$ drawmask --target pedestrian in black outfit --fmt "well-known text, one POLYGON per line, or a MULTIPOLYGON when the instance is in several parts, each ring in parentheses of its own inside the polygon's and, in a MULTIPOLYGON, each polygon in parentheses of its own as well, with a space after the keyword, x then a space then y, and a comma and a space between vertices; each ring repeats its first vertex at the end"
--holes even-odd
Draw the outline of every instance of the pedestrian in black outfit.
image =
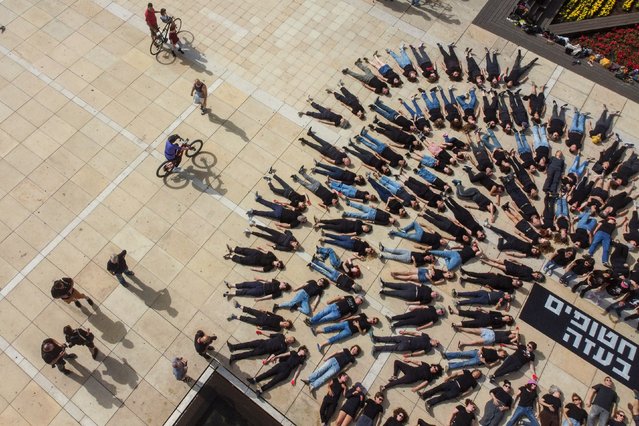
POLYGON ((500 425, 506 413, 512 406, 513 402, 513 398, 510 394, 512 390, 512 386, 510 381, 504 379, 502 386, 498 386, 490 390, 491 399, 487 401, 484 410, 484 414, 479 423, 482 426, 496 426, 500 425))
POLYGON ((592 167, 592 171, 597 174, 602 175, 600 174, 608 175, 613 172, 620 163, 627 149, 625 145, 620 146, 621 139, 618 136, 613 143, 607 148, 600 152, 598 160, 592 167))
POLYGON ((64 360, 77 358, 77 354, 67 354, 65 350, 67 346, 62 344, 51 338, 43 339, 41 346, 41 356, 43 360, 53 368, 56 367, 60 371, 66 375, 68 375, 72 372, 66 368, 66 361, 64 360))
POLYGON ((425 362, 408 358, 403 361, 399 360, 395 360, 393 364, 393 374, 387 383, 381 387, 382 391, 401 385, 408 385, 419 382, 419 384, 410 389, 411 391, 416 392, 433 382, 442 375, 443 369, 441 365, 437 364, 429 364, 425 362), (404 375, 399 376, 400 371, 404 375))
POLYGON ((499 107, 498 111, 499 123, 505 133, 509 135, 513 133, 513 124, 511 116, 505 98, 507 92, 502 92, 498 94, 499 103, 499 107))
POLYGON ((382 158, 377 154, 365 149, 358 146, 355 143, 349 142, 349 146, 344 148, 346 152, 352 155, 361 160, 364 166, 379 173, 386 175, 391 175, 391 169, 390 169, 387 161, 382 158))
POLYGON ((373 343, 387 343, 384 345, 377 345, 373 347, 372 351, 374 355, 379 352, 397 352, 404 353, 405 358, 414 356, 418 356, 429 353, 432 349, 440 346, 440 342, 427 334, 409 330, 400 330, 399 335, 385 336, 376 336, 371 333, 370 335, 373 343))
POLYGON ((632 181, 637 179, 633 177, 639 173, 639 157, 637 153, 633 152, 631 156, 616 168, 612 175, 613 179, 611 183, 614 188, 627 185, 632 181))
POLYGON ((326 89, 326 92, 330 94, 332 93, 337 100, 349 108, 353 114, 363 120, 366 120, 365 111, 358 98, 354 95, 347 89, 345 87, 341 79, 338 84, 339 89, 341 93, 339 93, 330 89, 326 89))
POLYGON ((433 306, 410 306, 408 312, 390 317, 386 317, 391 323, 391 329, 408 326, 415 326, 417 331, 430 327, 439 321, 439 317, 443 316, 445 313, 444 309, 432 307, 433 306))
POLYGON ((129 276, 135 276, 134 272, 130 271, 126 262, 125 255, 126 257, 127 251, 123 250, 118 254, 113 254, 110 258, 107 264, 107 271, 116 277, 122 286, 128 287, 128 284, 124 278, 122 274, 129 276))
POLYGON ((349 235, 353 236, 371 232, 372 226, 361 221, 362 220, 338 219, 324 219, 318 220, 314 216, 314 222, 313 229, 321 229, 341 234, 349 235))
POLYGON ((454 373, 448 377, 444 382, 437 386, 420 394, 421 399, 426 400, 426 409, 430 412, 433 407, 442 402, 458 397, 463 396, 470 391, 475 388, 478 384, 477 380, 482 377, 482 371, 475 369, 473 370, 464 370, 454 373))
POLYGON ((501 251, 513 251, 517 253, 509 253, 509 255, 516 257, 539 257, 541 253, 540 249, 531 242, 533 241, 526 237, 518 238, 494 226, 490 225, 488 228, 500 236, 497 247, 501 251))
POLYGON ((66 304, 74 303, 79 308, 82 306, 79 300, 86 299, 89 305, 93 307, 94 303, 93 300, 77 290, 75 287, 75 283, 73 279, 69 277, 64 277, 55 281, 54 282, 51 291, 51 296, 55 299, 62 299, 66 304))
POLYGON ((612 123, 616 116, 620 115, 620 113, 616 112, 609 114, 606 105, 604 105, 604 108, 599 118, 595 124, 595 126, 593 129, 590 120, 588 123, 589 134, 591 138, 593 143, 598 144, 608 139, 611 133, 612 123))
POLYGON ((455 44, 448 44, 448 52, 444 49, 442 45, 438 43, 437 45, 443 57, 445 71, 451 81, 462 81, 462 70, 460 62, 454 50, 455 44))
POLYGON ((512 115, 515 124, 525 130, 530 127, 528 115, 526 108, 520 95, 519 90, 513 93, 510 89, 508 92, 510 107, 511 107, 512 115))
POLYGON ((483 102, 483 106, 482 108, 484 116, 483 120, 486 124, 489 129, 494 129, 497 125, 499 121, 498 117, 499 101, 498 97, 492 90, 488 92, 484 90, 482 98, 483 102), (489 99, 488 95, 490 95, 490 99, 489 99))
POLYGON ((289 200, 289 203, 282 203, 274 200, 274 202, 283 206, 288 207, 299 212, 304 211, 307 207, 309 200, 307 196, 298 193, 286 182, 275 174, 273 174, 272 178, 266 175, 263 179, 267 180, 269 188, 272 192, 289 200), (275 187, 272 183, 272 179, 275 179, 282 188, 275 187))
POLYGON ((372 426, 376 424, 376 418, 383 413, 384 409, 382 404, 384 400, 384 396, 381 392, 377 392, 372 400, 369 398, 365 401, 364 406, 357 421, 356 426, 372 426))
POLYGON ((238 283, 233 285, 224 280, 225 285, 229 289, 235 289, 235 292, 226 291, 223 295, 229 299, 233 297, 252 297, 256 298, 255 301, 261 301, 271 299, 275 299, 281 297, 283 291, 289 291, 291 288, 290 284, 275 279, 267 280, 257 278, 253 281, 247 281, 238 283))
POLYGON ((279 332, 283 329, 292 329, 292 321, 286 320, 281 316, 267 311, 263 311, 240 305, 237 301, 233 305, 238 309, 240 309, 243 313, 249 315, 242 315, 238 318, 235 314, 231 314, 227 319, 229 322, 237 319, 243 322, 254 325, 261 330, 267 330, 275 332, 279 332))
POLYGON ((320 138, 309 128, 307 135, 313 138, 317 143, 317 145, 303 138, 299 138, 302 144, 303 145, 307 145, 319 152, 326 161, 336 165, 350 166, 351 162, 346 153, 342 150, 320 138))
POLYGON ((341 396, 345 395, 347 391, 347 383, 350 377, 345 373, 340 373, 338 376, 333 378, 329 381, 327 393, 324 397, 320 406, 320 419, 323 426, 328 426, 329 422, 336 410, 341 396))
POLYGON ((361 407, 364 405, 367 391, 361 383, 357 382, 345 393, 345 400, 341 407, 335 424, 338 425, 349 425, 356 416, 361 407))
POLYGON ((296 342, 293 336, 285 336, 280 333, 273 333, 271 334, 260 332, 269 338, 265 339, 259 339, 243 343, 233 344, 227 341, 227 346, 231 352, 246 349, 250 350, 240 353, 234 353, 230 355, 229 364, 239 360, 268 354, 270 358, 285 352, 289 346, 296 342))
POLYGON ((99 352, 98 348, 95 347, 94 340, 95 337, 93 333, 91 333, 90 329, 84 329, 80 327, 75 329, 73 329, 70 325, 66 325, 63 329, 64 334, 67 345, 70 348, 76 345, 85 346, 90 350, 93 359, 95 360, 99 352))
POLYGON ((425 50, 424 43, 421 43, 417 49, 412 45, 409 46, 415 58, 418 65, 422 71, 422 75, 431 83, 435 83, 439 78, 436 65, 432 62, 425 50))
POLYGON ((498 52, 493 50, 492 57, 488 48, 485 48, 485 63, 487 79, 491 86, 491 87, 496 88, 498 87, 501 80, 501 72, 499 63, 497 58, 498 52))
POLYGON ((348 170, 339 167, 326 164, 314 160, 314 168, 311 169, 311 173, 321 174, 322 175, 327 176, 333 180, 341 182, 350 185, 365 185, 366 181, 362 175, 358 175, 348 170))
POLYGON ((358 58, 354 63, 364 74, 354 72, 347 68, 342 69, 342 74, 349 75, 362 83, 364 87, 378 94, 389 95, 389 90, 388 85, 373 74, 371 70, 362 62, 361 58, 358 58))
MULTIPOLYGON (((512 325, 514 322, 514 318, 497 311, 487 311, 482 309, 466 310, 458 309, 456 314, 463 317, 472 318, 471 320, 466 320, 459 323, 453 323, 452 326, 456 329, 460 327, 469 328, 491 328, 496 329, 505 327, 507 325, 512 325)), ((449 311, 451 314, 455 314, 454 310, 449 307, 449 311)))
POLYGON ((485 76, 483 72, 477 63, 474 57, 471 49, 467 49, 465 53, 466 53, 467 68, 467 81, 476 85, 481 88, 485 82, 485 76))
POLYGON ((559 108, 557 103, 553 99, 553 105, 551 118, 548 121, 547 125, 547 129, 548 137, 553 141, 559 141, 563 135, 566 129, 566 117, 567 105, 565 104, 559 108))
POLYGON ((513 295, 516 289, 522 287, 523 283, 521 280, 508 276, 491 272, 476 272, 464 270, 462 269, 461 273, 467 276, 460 279, 460 284, 467 283, 477 284, 483 286, 485 286, 491 289, 506 292, 513 295))
POLYGON ((264 232, 262 233, 254 231, 248 228, 243 231, 249 236, 252 235, 266 240, 272 243, 267 245, 276 250, 291 252, 299 250, 301 246, 290 230, 285 230, 283 233, 273 229, 251 222, 250 222, 248 226, 255 227, 264 232))
POLYGON ((330 108, 326 108, 320 105, 315 102, 309 96, 308 100, 313 108, 319 112, 311 111, 307 111, 305 112, 301 111, 297 113, 301 117, 305 115, 316 119, 326 123, 331 124, 337 127, 346 128, 350 126, 349 122, 342 116, 334 112, 330 108))
POLYGON ((217 340, 217 336, 213 334, 208 336, 203 330, 197 330, 194 337, 194 346, 197 353, 201 356, 208 360, 211 359, 211 355, 208 354, 208 351, 214 350, 214 347, 210 344, 215 340, 217 340))
POLYGON ((536 377, 534 366, 535 355, 534 352, 537 347, 536 343, 531 341, 524 345, 520 344, 514 352, 510 354, 490 377, 490 382, 495 384, 495 380, 508 374, 518 371, 527 364, 529 365, 530 372, 533 377, 536 377))
POLYGON ((269 362, 274 362, 279 361, 275 366, 264 372, 254 377, 247 378, 248 382, 257 386, 256 392, 258 396, 272 388, 279 383, 287 379, 294 370, 295 372, 290 384, 294 385, 301 371, 303 365, 308 355, 308 350, 305 346, 301 346, 297 351, 292 351, 272 357, 269 362), (269 378, 273 378, 269 382, 264 385, 259 385, 259 382, 269 378))
POLYGON ((282 229, 287 229, 294 228, 306 222, 307 220, 305 216, 300 214, 298 210, 286 207, 278 203, 269 201, 264 199, 258 194, 255 198, 257 202, 271 209, 271 211, 260 211, 251 209, 247 211, 247 216, 251 217, 254 216, 267 217, 275 220, 275 226, 282 229))
POLYGON ((284 269, 284 263, 280 260, 271 252, 266 251, 260 247, 256 249, 247 247, 245 248, 237 246, 234 249, 227 245, 228 253, 224 255, 224 259, 229 259, 236 263, 248 266, 253 266, 252 270, 259 272, 268 272, 274 269, 284 269))
POLYGON ((522 67, 521 64, 523 56, 520 48, 518 54, 512 68, 508 74, 508 68, 504 80, 508 88, 519 86, 525 80, 524 76, 534 65, 539 58, 535 58, 530 62, 522 67))
POLYGON ((529 104, 529 111, 533 121, 538 124, 542 123, 541 117, 543 116, 545 109, 545 96, 544 92, 546 88, 545 85, 541 87, 541 91, 539 93, 535 84, 532 84, 532 91, 530 95, 522 97, 524 100, 528 100, 529 104))

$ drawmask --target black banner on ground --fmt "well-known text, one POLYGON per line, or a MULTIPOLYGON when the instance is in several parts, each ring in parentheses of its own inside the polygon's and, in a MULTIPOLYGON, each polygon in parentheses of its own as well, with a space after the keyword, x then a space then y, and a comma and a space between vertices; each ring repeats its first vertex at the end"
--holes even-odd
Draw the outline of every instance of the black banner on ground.
POLYGON ((617 380, 632 389, 639 389, 639 356, 637 352, 637 346, 633 341, 616 332, 549 291, 541 285, 534 285, 520 315, 521 319, 577 355, 589 363, 617 380))

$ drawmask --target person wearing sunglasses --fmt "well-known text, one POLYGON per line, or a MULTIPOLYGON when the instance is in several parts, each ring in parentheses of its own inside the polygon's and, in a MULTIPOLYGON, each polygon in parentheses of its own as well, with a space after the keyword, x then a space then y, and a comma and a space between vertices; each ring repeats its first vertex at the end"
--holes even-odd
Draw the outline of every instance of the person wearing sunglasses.
POLYGON ((383 413, 384 409, 382 405, 384 401, 384 396, 381 392, 377 392, 372 399, 367 399, 361 412, 360 416, 356 422, 356 426, 372 426, 376 424, 377 417, 383 413))
POLYGON ((531 341, 525 345, 518 345, 516 350, 512 354, 508 356, 500 366, 489 379, 490 383, 494 383, 496 379, 505 375, 518 371, 527 364, 529 365, 530 374, 534 377, 536 374, 534 366, 535 357, 534 353, 537 347, 536 343, 531 341))
POLYGON ((611 413, 615 412, 616 405, 618 398, 618 394, 614 391, 612 379, 608 376, 606 376, 603 383, 597 384, 590 389, 585 399, 586 403, 586 407, 590 407, 590 411, 588 415, 587 424, 590 426, 597 424, 602 426, 605 425, 609 418, 611 413))
POLYGON ((511 394, 512 390, 512 386, 510 381, 504 380, 502 385, 494 388, 489 392, 491 399, 488 400, 484 408, 484 414, 479 423, 482 426, 496 426, 500 425, 506 413, 512 406, 513 402, 513 398, 511 394))
POLYGON ((408 421, 408 414, 403 408, 399 407, 394 410, 391 417, 390 417, 384 422, 383 426, 400 426, 405 425, 408 421))
POLYGON ((531 379, 525 386, 521 386, 517 391, 515 395, 515 399, 519 399, 519 402, 512 416, 507 423, 506 426, 512 426, 518 424, 518 420, 521 418, 527 418, 531 426, 540 426, 540 424, 535 416, 535 406, 538 399, 537 382, 531 379))
POLYGON ((475 424, 477 407, 474 402, 470 399, 466 399, 463 405, 461 404, 456 406, 451 416, 450 420, 448 424, 451 426, 472 426, 475 424))
POLYGON ((564 426, 581 426, 586 424, 587 416, 587 412, 583 408, 583 402, 580 396, 575 393, 573 393, 571 397, 571 402, 566 404, 563 409, 564 417, 564 426))
POLYGON ((626 426, 625 416, 626 418, 626 416, 624 412, 620 410, 617 410, 614 415, 613 418, 608 421, 607 425, 610 426, 626 426))

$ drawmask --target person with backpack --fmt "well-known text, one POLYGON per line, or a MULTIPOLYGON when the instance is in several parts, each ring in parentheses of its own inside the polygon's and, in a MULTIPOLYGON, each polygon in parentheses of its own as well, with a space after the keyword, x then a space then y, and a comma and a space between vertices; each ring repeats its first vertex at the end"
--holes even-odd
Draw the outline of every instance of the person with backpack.
POLYGON ((88 329, 80 328, 73 329, 70 325, 66 325, 63 330, 67 344, 67 347, 71 348, 76 345, 85 346, 90 350, 93 359, 95 360, 99 352, 98 348, 95 347, 94 341, 95 335, 88 329))

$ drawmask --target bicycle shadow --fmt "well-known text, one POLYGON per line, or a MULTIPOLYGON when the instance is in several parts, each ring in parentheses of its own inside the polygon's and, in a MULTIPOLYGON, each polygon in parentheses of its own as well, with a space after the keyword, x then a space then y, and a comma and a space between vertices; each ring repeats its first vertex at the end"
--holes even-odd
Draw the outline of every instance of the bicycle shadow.
POLYGON ((446 24, 460 25, 461 21, 452 13, 453 7, 449 4, 445 4, 437 0, 433 1, 427 0, 426 1, 422 0, 421 4, 417 6, 411 6, 410 3, 383 1, 374 1, 375 4, 389 8, 395 12, 407 15, 416 15, 427 21, 433 21, 431 20, 441 21, 446 24))
POLYGON ((218 124, 225 128, 225 130, 229 132, 237 135, 245 142, 251 142, 244 130, 236 125, 231 121, 227 119, 223 119, 212 112, 210 108, 207 109, 207 114, 209 121, 214 124, 218 124))
POLYGON ((221 195, 225 195, 227 190, 223 188, 223 182, 218 174, 213 171, 214 167, 217 163, 217 159, 214 154, 204 151, 193 157, 193 165, 189 165, 179 173, 173 173, 164 177, 164 183, 168 188, 175 189, 181 189, 186 187, 190 184, 195 189, 202 192, 214 192, 221 195))
POLYGON ((163 65, 170 65, 179 60, 182 65, 187 65, 195 71, 199 73, 203 73, 207 75, 213 75, 213 73, 206 68, 206 64, 208 61, 204 55, 196 48, 193 45, 194 35, 189 31, 181 31, 177 34, 180 40, 180 44, 185 53, 183 54, 176 51, 176 55, 172 55, 172 47, 166 44, 164 44, 161 50, 156 56, 156 60, 163 65))

